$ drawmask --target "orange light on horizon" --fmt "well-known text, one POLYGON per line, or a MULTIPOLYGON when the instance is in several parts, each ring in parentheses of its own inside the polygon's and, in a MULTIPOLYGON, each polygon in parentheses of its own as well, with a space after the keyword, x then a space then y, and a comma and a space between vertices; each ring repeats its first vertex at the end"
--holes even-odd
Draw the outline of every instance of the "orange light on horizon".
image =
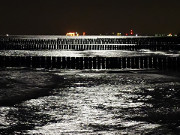
POLYGON ((172 36, 172 33, 170 33, 166 36, 172 36))
POLYGON ((80 35, 76 32, 70 32, 66 33, 66 36, 78 36, 80 35))
POLYGON ((75 36, 75 32, 69 32, 65 34, 67 35, 65 36, 75 36))

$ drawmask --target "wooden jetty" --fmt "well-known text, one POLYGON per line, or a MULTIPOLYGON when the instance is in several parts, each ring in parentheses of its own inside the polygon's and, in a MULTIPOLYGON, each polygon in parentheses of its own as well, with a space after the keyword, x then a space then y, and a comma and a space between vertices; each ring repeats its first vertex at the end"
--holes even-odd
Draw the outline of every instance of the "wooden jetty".
POLYGON ((61 50, 113 50, 137 50, 141 49, 160 50, 180 50, 180 37, 165 37, 143 36, 78 36, 74 37, 64 36, 0 36, 0 50, 45 50, 43 49, 50 50, 54 49, 61 50))
MULTIPOLYGON (((80 36, 76 37, 60 36, 0 36, 0 50, 30 50, 28 51, 37 50, 41 51, 46 50, 74 50, 78 51, 87 50, 125 50, 134 51, 142 49, 157 50, 165 51, 172 50, 180 51, 180 37, 170 37, 136 36, 80 36)), ((147 69, 170 70, 179 71, 180 63, 180 56, 145 56, 123 57, 94 57, 90 56, 82 57, 71 57, 49 56, 8 56, 0 55, 0 67, 20 67, 41 68, 54 69, 52 68, 63 69, 147 69)))

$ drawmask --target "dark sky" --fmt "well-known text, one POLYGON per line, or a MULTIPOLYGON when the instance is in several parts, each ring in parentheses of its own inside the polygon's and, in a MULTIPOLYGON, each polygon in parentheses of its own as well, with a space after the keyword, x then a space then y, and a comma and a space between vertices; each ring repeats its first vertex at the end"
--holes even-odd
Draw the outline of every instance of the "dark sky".
POLYGON ((180 0, 10 0, 3 0, 0 4, 0 34, 36 34, 58 34, 62 35, 70 31, 76 31, 80 33, 85 32, 88 34, 93 34, 119 32, 125 33, 132 29, 137 33, 142 34, 167 33, 176 33, 180 32, 180 0))

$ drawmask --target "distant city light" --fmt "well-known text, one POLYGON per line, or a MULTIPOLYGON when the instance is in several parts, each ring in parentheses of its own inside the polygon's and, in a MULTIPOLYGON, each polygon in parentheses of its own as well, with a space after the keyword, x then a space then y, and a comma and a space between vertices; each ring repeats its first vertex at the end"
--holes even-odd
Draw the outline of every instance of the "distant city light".
POLYGON ((80 35, 76 32, 70 32, 65 34, 67 35, 65 36, 78 36, 80 35))
POLYGON ((130 34, 133 35, 133 30, 132 31, 131 29, 130 34))
POLYGON ((170 33, 166 36, 172 36, 172 33, 170 33))
POLYGON ((117 36, 121 36, 121 33, 117 33, 117 36))

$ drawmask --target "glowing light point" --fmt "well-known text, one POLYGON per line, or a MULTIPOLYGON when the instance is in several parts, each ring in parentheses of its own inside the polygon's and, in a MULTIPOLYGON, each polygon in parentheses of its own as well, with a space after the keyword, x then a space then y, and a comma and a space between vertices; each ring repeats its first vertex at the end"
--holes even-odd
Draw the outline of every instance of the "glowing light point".
POLYGON ((65 36, 78 36, 80 35, 76 32, 70 32, 65 34, 67 35, 65 36))
POLYGON ((130 34, 133 35, 133 30, 132 31, 131 29, 130 34))
POLYGON ((172 36, 172 33, 170 33, 166 36, 172 36))
POLYGON ((121 33, 117 33, 117 36, 121 36, 121 33))

